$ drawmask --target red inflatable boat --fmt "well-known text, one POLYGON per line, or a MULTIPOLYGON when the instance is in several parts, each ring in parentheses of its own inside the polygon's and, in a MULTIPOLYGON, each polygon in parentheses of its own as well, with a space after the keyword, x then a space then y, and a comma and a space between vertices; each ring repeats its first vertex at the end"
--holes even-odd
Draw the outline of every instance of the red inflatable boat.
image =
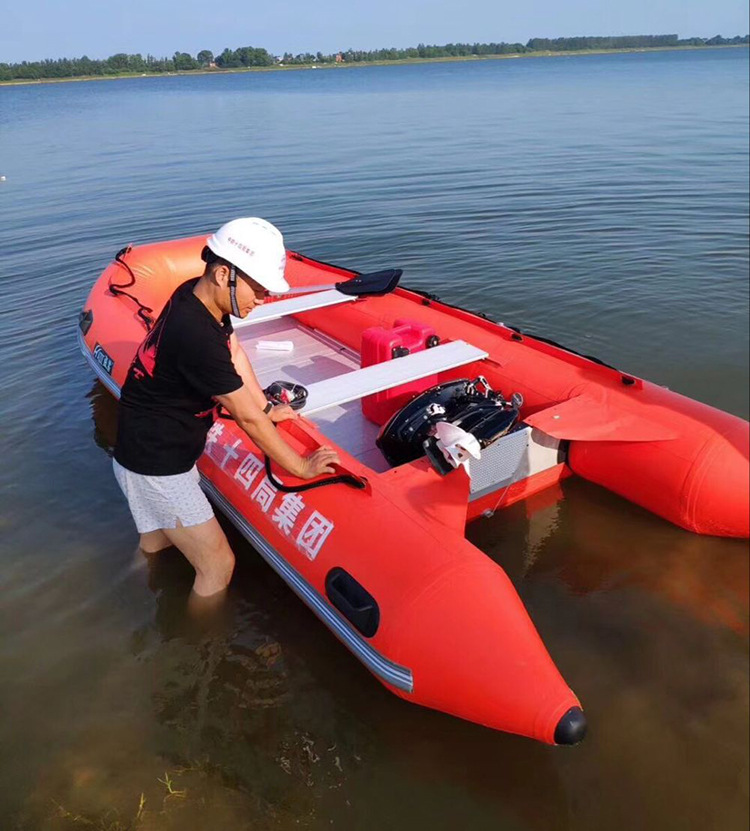
MULTIPOLYGON (((465 539, 465 526, 475 517, 525 499, 571 475, 584 477, 695 533, 748 537, 748 422, 555 345, 400 286, 379 297, 345 290, 357 273, 288 253, 286 279, 297 294, 263 305, 234 327, 262 385, 281 379, 305 386, 308 396, 301 418, 279 425, 289 443, 303 454, 324 444, 339 448, 342 479, 310 490, 271 464, 231 420, 216 420, 199 465, 206 492, 290 587, 387 688, 405 699, 498 729, 557 744, 576 744, 587 728, 580 704, 555 667, 509 579, 498 565, 465 539), (337 284, 339 288, 320 290, 320 284, 337 284)), ((202 272, 201 251, 205 236, 132 248, 119 255, 97 281, 80 316, 80 346, 92 369, 116 397, 148 326, 178 285, 202 272)))

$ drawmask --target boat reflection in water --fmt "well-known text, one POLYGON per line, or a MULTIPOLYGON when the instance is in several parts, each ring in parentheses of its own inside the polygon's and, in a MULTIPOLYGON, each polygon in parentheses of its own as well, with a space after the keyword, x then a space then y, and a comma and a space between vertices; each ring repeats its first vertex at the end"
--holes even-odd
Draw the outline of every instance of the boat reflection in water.
POLYGON ((740 635, 748 635, 749 625, 748 581, 750 570, 747 541, 700 536, 685 532, 601 488, 579 479, 569 479, 561 486, 494 517, 481 519, 469 527, 468 535, 473 543, 499 562, 520 589, 525 578, 536 580, 553 577, 576 596, 638 592, 675 610, 685 612, 699 622, 727 627, 740 635))

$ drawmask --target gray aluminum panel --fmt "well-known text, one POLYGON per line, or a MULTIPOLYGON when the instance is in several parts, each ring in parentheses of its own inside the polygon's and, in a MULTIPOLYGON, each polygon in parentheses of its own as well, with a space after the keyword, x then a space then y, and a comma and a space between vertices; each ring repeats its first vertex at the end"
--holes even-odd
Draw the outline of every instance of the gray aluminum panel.
POLYGON ((555 466, 560 462, 560 442, 536 429, 528 426, 502 437, 483 450, 479 460, 471 460, 469 466, 471 479, 470 502, 487 494, 527 478, 532 475, 555 466))
MULTIPOLYGON (((359 369, 359 355, 341 344, 289 318, 263 322, 259 326, 240 330, 238 337, 252 365, 262 387, 275 380, 285 380, 309 386, 319 381, 340 376, 359 369), (257 343, 264 340, 287 340, 293 342, 293 350, 287 353, 257 349, 257 343)), ((312 414, 306 409, 301 413, 315 423, 327 438, 376 472, 382 472, 390 468, 374 442, 381 428, 366 419, 362 414, 361 401, 357 400, 312 414)))
POLYGON ((334 289, 267 303, 251 312, 246 318, 242 319, 232 317, 232 323, 235 330, 259 324, 268 321, 299 313, 355 300, 354 296, 346 295, 334 289))
POLYGON ((338 405, 437 373, 467 364, 487 357, 488 353, 462 341, 455 341, 389 361, 373 365, 345 375, 324 380, 310 386, 306 413, 314 413, 338 405))

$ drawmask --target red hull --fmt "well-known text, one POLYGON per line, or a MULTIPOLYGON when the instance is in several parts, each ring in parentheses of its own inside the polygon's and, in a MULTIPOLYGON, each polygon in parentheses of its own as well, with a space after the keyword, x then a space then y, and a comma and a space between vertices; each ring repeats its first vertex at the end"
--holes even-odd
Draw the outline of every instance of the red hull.
MULTIPOLYGON (((442 341, 461 339, 489 353, 488 359, 439 374, 439 382, 482 373, 494 388, 523 393, 525 422, 570 444, 568 464, 560 463, 497 492, 469 502, 469 480, 462 470, 441 478, 424 459, 377 474, 342 449, 342 468, 368 481, 362 492, 335 485, 299 495, 296 502, 263 486, 260 451, 229 421, 215 428, 199 466, 210 495, 305 602, 386 686, 402 697, 495 728, 550 742, 580 739, 581 728, 570 728, 568 713, 580 704, 558 673, 505 572, 465 539, 465 523, 483 510, 503 507, 553 485, 573 471, 692 531, 733 536, 748 536, 748 425, 744 421, 465 312, 399 288, 393 294, 299 314, 296 319, 359 354, 363 331, 374 326, 392 327, 396 320, 414 320, 434 329, 442 341), (374 635, 363 634, 331 603, 329 582, 336 569, 345 569, 377 602, 380 620, 374 635)), ((116 395, 145 331, 133 300, 110 293, 109 284, 128 282, 123 266, 112 263, 93 287, 85 308, 94 318, 82 327, 82 349, 100 377, 116 395)), ((199 255, 204 237, 133 248, 127 259, 137 278, 131 292, 157 313, 176 286, 203 270, 199 255)), ((353 273, 289 254, 286 278, 293 287, 345 280, 353 273)), ((316 424, 304 418, 281 426, 289 442, 301 452, 330 442, 316 424)))

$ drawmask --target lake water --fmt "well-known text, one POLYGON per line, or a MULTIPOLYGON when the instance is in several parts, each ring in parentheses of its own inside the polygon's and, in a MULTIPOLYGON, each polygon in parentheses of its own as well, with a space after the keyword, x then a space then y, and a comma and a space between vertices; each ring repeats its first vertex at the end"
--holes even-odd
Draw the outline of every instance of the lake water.
POLYGON ((259 214, 279 224, 291 249, 359 270, 404 267, 404 283, 550 338, 746 418, 748 412, 748 49, 715 50, 127 80, 0 88, 0 289, 2 293, 0 525, 0 827, 11 829, 420 829, 681 829, 743 831, 748 825, 748 544, 689 535, 585 482, 569 481, 561 500, 531 513, 516 507, 472 527, 470 537, 509 571, 557 664, 586 707, 591 734, 577 749, 549 748, 408 705, 387 693, 301 604, 242 539, 231 536, 239 561, 226 618, 209 633, 190 630, 184 609, 192 575, 179 556, 167 554, 150 570, 134 557, 136 536, 105 454, 115 411, 76 351, 76 316, 94 279, 122 245, 203 233, 238 215, 259 214))

